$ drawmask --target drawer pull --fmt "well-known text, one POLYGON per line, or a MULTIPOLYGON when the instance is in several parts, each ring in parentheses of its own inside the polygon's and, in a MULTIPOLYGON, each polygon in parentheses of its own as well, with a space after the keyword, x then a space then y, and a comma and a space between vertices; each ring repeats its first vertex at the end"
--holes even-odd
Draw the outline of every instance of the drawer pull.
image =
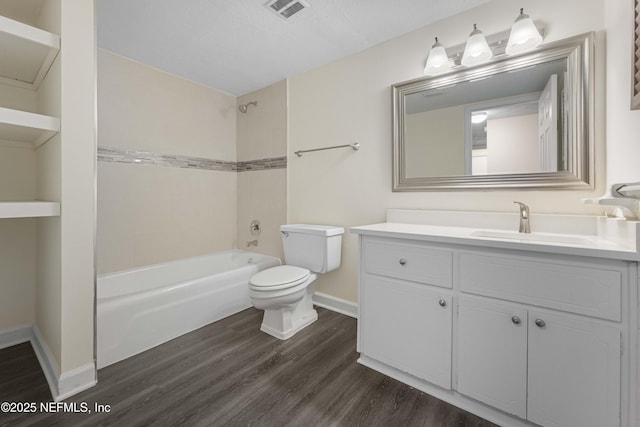
POLYGON ((521 319, 517 316, 513 316, 511 319, 514 324, 519 325, 521 323, 521 319))
POLYGON ((400 265, 404 266, 406 264, 406 260, 404 259, 400 259, 399 261, 400 265))
POLYGON ((536 326, 540 327, 541 328, 545 327, 546 324, 544 320, 540 319, 536 319, 535 322, 536 326))
POLYGON ((438 302, 441 307, 446 307, 447 304, 445 300, 444 299, 440 299, 439 302, 438 302))

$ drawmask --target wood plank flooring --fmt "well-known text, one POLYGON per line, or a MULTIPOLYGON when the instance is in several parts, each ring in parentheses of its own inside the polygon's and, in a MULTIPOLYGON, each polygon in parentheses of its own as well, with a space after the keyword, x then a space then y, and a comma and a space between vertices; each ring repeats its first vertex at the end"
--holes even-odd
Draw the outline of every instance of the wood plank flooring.
MULTIPOLYGON (((493 424, 358 364, 356 350, 356 320, 324 309, 318 309, 319 320, 285 342, 258 331, 263 312, 252 308, 98 371, 98 386, 70 398, 66 402, 86 402, 91 410, 95 404, 110 405, 110 412, 85 414, 72 413, 0 414, 1 426, 320 426, 380 426, 487 427, 493 424)), ((0 350, 0 401, 46 402, 51 399, 45 379, 29 343, 0 350)))

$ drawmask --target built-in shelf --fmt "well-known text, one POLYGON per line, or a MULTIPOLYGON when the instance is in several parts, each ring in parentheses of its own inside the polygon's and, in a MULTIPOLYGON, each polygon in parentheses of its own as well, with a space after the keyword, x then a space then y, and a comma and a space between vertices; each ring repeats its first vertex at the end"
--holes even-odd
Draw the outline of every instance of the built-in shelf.
POLYGON ((31 201, 9 202, 0 202, 0 218, 18 218, 43 217, 60 216, 60 202, 31 201))
POLYGON ((0 140, 6 141, 32 144, 35 149, 55 135, 60 131, 60 120, 55 117, 48 116, 16 110, 0 107, 0 140))
POLYGON ((0 63, 0 83, 26 88, 37 89, 40 83, 44 78, 60 50, 60 37, 54 34, 8 18, 0 16, 0 47, 2 54, 2 59, 0 63))

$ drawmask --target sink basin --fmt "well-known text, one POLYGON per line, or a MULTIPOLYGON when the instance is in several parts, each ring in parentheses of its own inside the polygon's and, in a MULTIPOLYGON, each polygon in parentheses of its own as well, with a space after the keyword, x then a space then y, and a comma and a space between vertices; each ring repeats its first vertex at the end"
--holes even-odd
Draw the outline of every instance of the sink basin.
POLYGON ((591 239, 581 236, 545 233, 521 233, 513 231, 489 230, 480 230, 471 233, 472 236, 477 237, 482 237, 496 239, 503 239, 524 242, 547 243, 581 245, 588 245, 591 239))

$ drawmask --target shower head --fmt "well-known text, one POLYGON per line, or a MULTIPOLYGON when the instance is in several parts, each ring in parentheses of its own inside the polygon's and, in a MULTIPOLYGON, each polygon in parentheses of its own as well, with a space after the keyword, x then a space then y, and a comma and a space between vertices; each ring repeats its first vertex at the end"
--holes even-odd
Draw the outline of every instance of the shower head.
POLYGON ((248 107, 249 106, 251 105, 256 106, 258 105, 257 101, 252 101, 246 104, 239 105, 238 108, 241 113, 247 113, 248 107))

